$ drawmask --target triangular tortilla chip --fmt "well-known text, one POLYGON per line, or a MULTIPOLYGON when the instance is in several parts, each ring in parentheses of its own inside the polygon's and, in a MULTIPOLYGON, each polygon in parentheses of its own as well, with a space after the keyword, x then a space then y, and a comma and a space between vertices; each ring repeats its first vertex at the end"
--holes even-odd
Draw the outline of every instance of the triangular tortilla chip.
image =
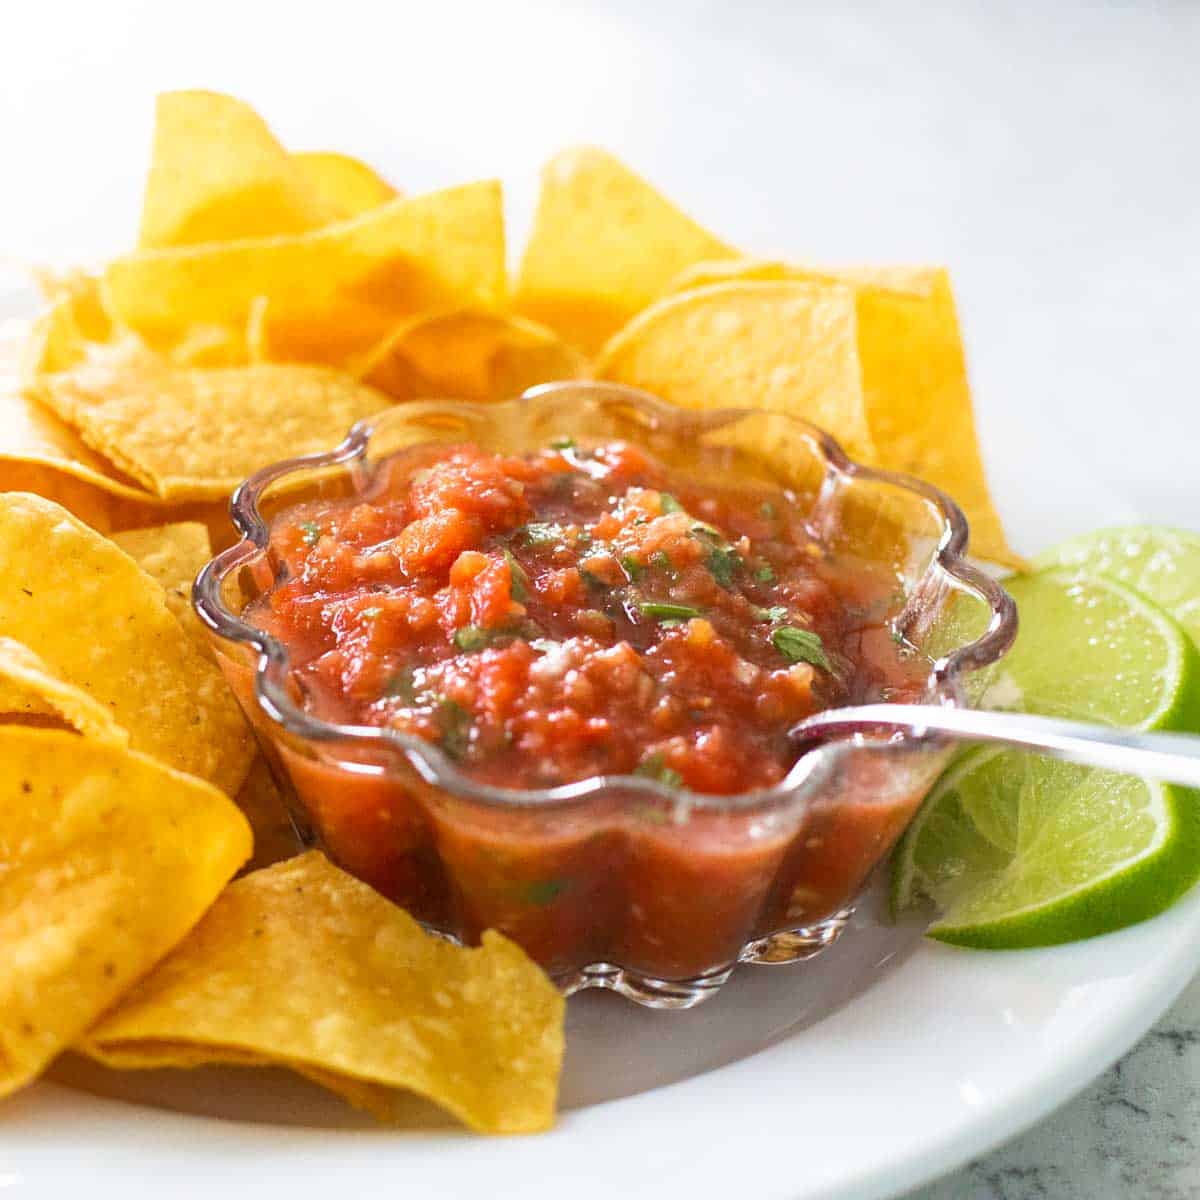
POLYGON ((681 274, 671 289, 676 292, 738 280, 789 280, 855 288, 859 354, 874 455, 866 461, 926 479, 944 490, 963 507, 971 528, 970 550, 977 556, 1007 566, 1021 566, 1021 560, 1009 546, 989 492, 973 416, 973 405, 949 272, 939 267, 858 267, 827 269, 767 261, 746 260, 700 264, 681 274))
POLYGON ((97 347, 89 361, 67 372, 41 377, 28 389, 78 431, 86 441, 163 499, 177 502, 221 499, 256 469, 283 458, 329 449, 342 440, 353 423, 391 405, 388 397, 331 368, 293 364, 265 364, 229 368, 193 369, 177 367, 131 339, 112 347, 97 347))
POLYGON ((11 719, 48 718, 55 723, 63 723, 92 739, 111 745, 127 746, 129 734, 116 720, 111 710, 96 700, 86 691, 55 676, 46 663, 28 647, 12 638, 0 636, 0 725, 11 719))
POLYGON ((378 343, 394 326, 426 309, 465 306, 493 309, 503 302, 507 288, 501 191, 498 182, 485 181, 392 201, 355 218, 310 233, 135 253, 110 262, 104 276, 108 307, 115 317, 159 348, 169 348, 197 323, 244 330, 257 298, 267 297, 272 356, 283 361, 344 363, 378 343))
MULTIPOLYGON (((607 344, 596 362, 597 377, 645 389, 669 402, 688 409, 757 408, 802 418, 832 432, 852 455, 870 455, 872 448, 857 348, 855 301, 852 289, 791 282, 718 284, 663 299, 642 313, 607 344)), ((782 453, 784 446, 757 446, 763 454, 782 453)))
POLYGON ((151 166, 145 190, 139 244, 147 249, 305 232, 333 221, 337 214, 271 132, 260 116, 244 103, 226 95, 199 90, 166 92, 158 96, 151 166))
POLYGON ((0 629, 30 648, 56 677, 83 689, 111 711, 115 721, 129 732, 132 746, 235 794, 254 755, 249 730, 218 668, 206 659, 166 606, 163 591, 119 548, 55 504, 30 494, 2 493, 0 505, 0 629))
POLYGON ((27 1084, 76 1039, 195 924, 252 849, 249 826, 231 801, 210 785, 146 757, 67 732, 0 726, 0 1017, 0 1096, 27 1084))
POLYGON ((309 186, 335 214, 337 220, 350 219, 379 206, 395 198, 400 193, 365 163, 348 155, 330 152, 298 152, 292 156, 309 186))
POLYGON ((439 1104, 478 1131, 498 1133, 534 1132, 552 1125, 563 1044, 564 1001, 547 977, 513 942, 490 930, 479 949, 463 949, 426 933, 412 917, 334 866, 315 851, 245 876, 229 886, 189 938, 88 1033, 83 1051, 113 1067, 194 1066, 206 1061, 289 1065, 389 1119, 396 1089, 411 1090, 439 1104))
POLYGON ((587 353, 594 353, 622 325, 661 294, 676 274, 696 261, 732 256, 737 253, 695 222, 613 156, 600 149, 586 146, 561 151, 545 167, 533 228, 520 265, 514 298, 517 311, 551 328, 587 353))

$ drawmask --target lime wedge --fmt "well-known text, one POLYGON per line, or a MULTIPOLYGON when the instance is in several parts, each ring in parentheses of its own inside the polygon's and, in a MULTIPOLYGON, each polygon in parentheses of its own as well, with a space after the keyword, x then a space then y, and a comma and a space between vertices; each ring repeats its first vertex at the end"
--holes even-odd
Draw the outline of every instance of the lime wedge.
POLYGON ((1200 534, 1169 528, 1129 527, 1104 530, 1072 539, 1041 555, 1034 561, 1037 566, 1061 566, 1113 578, 1133 588, 1174 617, 1200 646, 1200 534))
MULTIPOLYGON (((893 861, 892 902, 897 911, 929 898, 942 913, 928 933, 941 940, 975 947, 1012 948, 1061 943, 1110 931, 1159 913, 1200 878, 1200 796, 1185 790, 1015 751, 987 748, 966 753, 941 778, 902 840, 893 861)), ((1130 589, 1110 579, 1053 569, 1005 582, 1020 608, 1021 630, 1016 645, 992 679, 983 703, 1147 729, 1200 728, 1200 655, 1175 621, 1130 589)))

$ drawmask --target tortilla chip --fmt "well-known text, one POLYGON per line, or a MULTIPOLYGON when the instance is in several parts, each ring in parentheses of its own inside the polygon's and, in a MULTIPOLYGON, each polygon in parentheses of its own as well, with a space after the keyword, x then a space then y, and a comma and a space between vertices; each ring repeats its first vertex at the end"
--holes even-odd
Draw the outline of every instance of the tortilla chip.
POLYGON ((317 194, 338 220, 352 219, 397 197, 400 193, 365 163, 348 155, 330 152, 298 152, 292 156, 311 190, 317 194))
POLYGON ((28 647, 12 638, 0 636, 0 725, 12 718, 26 719, 33 717, 47 718, 67 725, 88 737, 108 745, 127 746, 129 734, 116 721, 111 710, 84 691, 55 676, 44 661, 28 647))
POLYGON ((503 302, 506 286, 502 199, 498 182, 485 181, 408 198, 398 198, 356 218, 309 233, 176 249, 143 251, 112 261, 104 274, 108 306, 115 316, 158 348, 169 347, 196 323, 244 330, 256 298, 267 297, 272 358, 285 361, 343 363, 373 347, 398 324, 426 309, 471 306, 492 309, 503 302))
POLYGON ((24 393, 20 375, 21 361, 33 324, 27 321, 0 322, 0 491, 32 491, 56 501, 93 527, 105 531, 125 523, 144 524, 155 519, 155 511, 162 509, 163 501, 142 489, 84 443, 77 433, 46 407, 24 393))
POLYGON ((250 829, 232 802, 207 783, 174 771, 151 758, 62 731, 0 727, 0 970, 0 1096, 33 1080, 58 1053, 74 1042, 115 1000, 184 936, 251 851, 250 829))
POLYGON ((921 477, 942 488, 962 506, 971 526, 971 553, 999 564, 1019 567, 1022 561, 1009 546, 989 492, 974 421, 969 383, 949 272, 939 267, 855 267, 834 270, 795 266, 778 262, 746 260, 701 264, 682 274, 675 287, 687 288, 737 280, 789 280, 855 288, 858 331, 858 349, 874 454, 872 464, 921 477))
POLYGON ((57 677, 86 691, 130 734, 130 745, 235 794, 254 755, 249 732, 233 697, 215 665, 208 661, 166 606, 163 591, 118 547, 53 503, 32 495, 5 492, 0 499, 0 629, 29 647, 57 677))
POLYGON ((316 229, 334 219, 336 214, 253 109, 232 97, 205 91, 175 91, 158 95, 152 156, 145 193, 138 245, 148 249, 284 234, 297 234, 316 229))
POLYGON ((517 276, 516 310, 551 328, 590 355, 630 318, 661 295, 674 277, 693 262, 735 256, 736 252, 693 221, 646 182, 605 151, 587 146, 561 151, 543 170, 541 192, 533 227, 517 276))
POLYGON ((438 397, 484 402, 503 400, 518 396, 529 387, 552 380, 581 378, 587 371, 586 359, 546 328, 524 319, 474 311, 461 311, 418 318, 390 337, 368 360, 361 373, 364 380, 398 400, 438 397))
MULTIPOLYGON (((800 417, 832 432, 852 455, 867 456, 873 451, 859 364, 854 290, 795 282, 757 283, 718 284, 664 299, 642 313, 607 344, 596 363, 596 376, 645 389, 683 408, 702 410, 747 406, 800 417)), ((762 453, 785 453, 784 445, 755 447, 762 453)))
MULTIPOLYGON (((490 930, 479 949, 463 949, 426 933, 413 918, 328 862, 319 852, 310 852, 233 882, 185 942, 88 1033, 81 1048, 99 1061, 118 1068, 190 1066, 203 1062, 286 1064, 327 1084, 331 1077, 344 1079, 361 1104, 385 1099, 392 1089, 411 1090, 435 1102, 478 1131, 502 1133, 532 1132, 552 1125, 563 1044, 564 1001, 548 979, 516 945, 490 930)), ((386 1102, 377 1114, 387 1120, 390 1106, 386 1102)))
POLYGON ((209 637, 191 605, 191 589, 195 578, 213 555, 208 528, 202 522, 180 522, 153 527, 129 530, 112 534, 111 539, 163 588, 167 606, 207 655, 210 651, 209 637))
POLYGON ((29 390, 80 432, 81 436, 158 496, 171 502, 221 499, 256 469, 279 459, 329 449, 342 440, 354 422, 390 406, 388 398, 336 370, 313 366, 265 364, 233 368, 189 369, 177 367, 130 339, 116 346, 97 348, 90 360, 71 371, 42 377, 29 390))

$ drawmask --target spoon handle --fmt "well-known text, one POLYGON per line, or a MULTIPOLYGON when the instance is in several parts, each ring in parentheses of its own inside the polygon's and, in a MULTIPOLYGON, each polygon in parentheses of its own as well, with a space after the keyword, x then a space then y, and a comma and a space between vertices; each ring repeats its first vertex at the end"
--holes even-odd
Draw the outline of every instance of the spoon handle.
POLYGON ((1176 733, 1141 732, 1076 721, 1028 714, 918 705, 880 704, 827 710, 813 715, 796 725, 791 734, 799 743, 815 742, 856 733, 901 731, 920 736, 936 734, 957 740, 1008 744, 1081 764, 1146 777, 1200 789, 1200 736, 1176 733))

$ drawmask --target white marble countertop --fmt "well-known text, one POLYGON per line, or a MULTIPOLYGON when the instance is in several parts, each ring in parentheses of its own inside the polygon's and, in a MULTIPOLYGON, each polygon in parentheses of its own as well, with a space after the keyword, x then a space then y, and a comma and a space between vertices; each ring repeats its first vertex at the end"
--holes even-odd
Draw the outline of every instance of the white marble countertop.
MULTIPOLYGON (((6 8, 0 114, 6 169, 0 196, 0 257, 77 260, 129 243, 146 152, 155 90, 200 85, 239 93, 260 107, 293 146, 335 146, 364 156, 412 191, 490 172, 505 176, 516 242, 531 210, 538 164, 557 146, 578 140, 606 144, 644 170, 721 235, 755 253, 830 260, 943 261, 953 265, 968 339, 984 446, 999 505, 1036 487, 1046 494, 1044 509, 1013 535, 1026 550, 1102 520, 1133 519, 1200 524, 1195 462, 1200 433, 1195 351, 1200 342, 1200 7, 1183 4, 851 4, 559 2, 343 3, 279 7, 215 0, 198 5, 47 0, 6 8), (1104 494, 1096 509, 1061 502, 1063 461, 1082 465, 1104 494)), ((916 1195, 922 1200, 1171 1200, 1200 1194, 1200 984, 1194 984, 1163 1023, 1081 1097, 1012 1144, 916 1195)))
POLYGON ((1161 1022, 1133 1049, 1073 1101, 1011 1143, 930 1186, 908 1194, 904 1200, 1193 1200, 1200 1192, 1200 978, 1192 983, 1161 1022))

